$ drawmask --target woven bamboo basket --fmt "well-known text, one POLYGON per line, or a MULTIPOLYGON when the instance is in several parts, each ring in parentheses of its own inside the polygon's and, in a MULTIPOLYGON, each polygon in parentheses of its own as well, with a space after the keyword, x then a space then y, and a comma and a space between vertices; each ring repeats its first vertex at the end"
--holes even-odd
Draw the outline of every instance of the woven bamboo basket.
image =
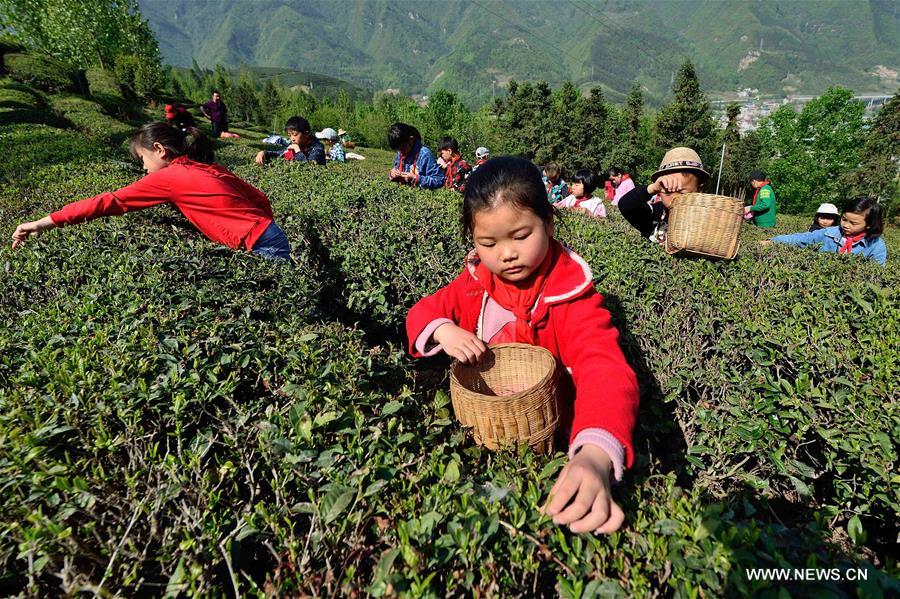
POLYGON ((740 245, 740 236, 743 219, 743 203, 735 198, 711 194, 697 193, 688 193, 674 198, 669 212, 665 246, 666 252, 670 254, 685 253, 732 260, 736 255, 740 245))
POLYGON ((451 400, 455 415, 462 426, 471 427, 476 443, 494 450, 507 445, 526 443, 539 453, 553 452, 553 438, 559 419, 557 402, 558 380, 555 357, 545 348, 519 343, 508 343, 493 345, 479 363, 472 366, 455 361, 451 370, 451 400))

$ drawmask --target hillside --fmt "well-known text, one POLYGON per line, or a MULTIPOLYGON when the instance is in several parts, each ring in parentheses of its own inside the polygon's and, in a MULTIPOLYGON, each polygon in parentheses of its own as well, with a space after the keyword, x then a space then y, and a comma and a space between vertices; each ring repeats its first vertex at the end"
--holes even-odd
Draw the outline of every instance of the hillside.
POLYGON ((382 0, 336 4, 317 0, 138 0, 158 37, 164 58, 172 64, 188 66, 193 56, 203 66, 246 64, 297 69, 342 78, 373 89, 399 88, 403 93, 426 93, 442 86, 461 95, 469 104, 480 104, 501 92, 508 79, 544 79, 555 86, 568 78, 583 88, 601 84, 615 100, 637 79, 646 87, 651 102, 660 102, 668 91, 671 75, 686 56, 696 63, 705 88, 714 93, 755 86, 765 94, 818 93, 837 83, 862 92, 894 92, 900 67, 900 5, 892 0, 828 0, 821 2, 794 2, 780 0, 721 2, 717 0, 623 1, 514 2, 509 0, 425 3, 405 7, 382 0))

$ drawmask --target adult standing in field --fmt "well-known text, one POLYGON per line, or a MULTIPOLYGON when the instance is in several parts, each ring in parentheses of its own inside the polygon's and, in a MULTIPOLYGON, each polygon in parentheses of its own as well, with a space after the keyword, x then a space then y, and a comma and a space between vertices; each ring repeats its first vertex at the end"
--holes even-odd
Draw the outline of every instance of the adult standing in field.
POLYGON ((676 195, 701 191, 709 176, 699 156, 693 149, 685 147, 676 147, 668 151, 663 158, 659 168, 651 177, 651 184, 647 186, 638 185, 619 200, 618 208, 627 221, 645 237, 654 242, 664 243, 667 229, 667 219, 669 209, 676 195))
POLYGON ((126 187, 71 203, 39 220, 20 224, 12 235, 14 249, 31 237, 53 228, 68 226, 106 216, 117 216, 167 203, 173 205, 202 233, 211 240, 234 249, 242 249, 272 260, 291 261, 291 249, 286 235, 275 222, 270 202, 265 194, 236 176, 223 166, 215 164, 212 143, 199 129, 189 128, 186 133, 164 122, 152 122, 143 126, 132 138, 130 148, 133 157, 142 162, 147 175, 126 187))
POLYGON ((745 207, 745 218, 749 219, 752 218, 755 224, 762 228, 770 228, 776 226, 777 205, 775 193, 770 181, 766 178, 764 173, 760 171, 753 171, 750 175, 750 182, 755 191, 751 205, 745 207))
POLYGON ((228 126, 227 107, 221 99, 221 94, 217 91, 213 91, 211 97, 210 101, 200 106, 201 111, 205 117, 209 118, 212 126, 212 135, 215 139, 221 137, 223 133, 228 131, 228 126))
POLYGON ((389 175, 390 180, 405 185, 427 189, 438 189, 444 185, 445 177, 430 149, 423 145, 420 134, 416 127, 403 123, 398 122, 389 126, 388 137, 389 146, 398 152, 389 175))

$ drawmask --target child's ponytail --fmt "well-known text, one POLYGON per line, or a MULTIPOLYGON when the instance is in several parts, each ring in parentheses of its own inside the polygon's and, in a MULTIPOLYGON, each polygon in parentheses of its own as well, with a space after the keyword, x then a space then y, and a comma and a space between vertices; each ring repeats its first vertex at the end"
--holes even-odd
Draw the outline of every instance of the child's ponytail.
POLYGON ((212 142, 197 126, 192 126, 185 129, 185 154, 193 160, 205 163, 211 163, 215 161, 215 154, 212 142))
POLYGON ((211 140, 207 137, 197 127, 189 127, 183 132, 179 129, 163 122, 154 122, 143 125, 132 138, 130 146, 130 151, 133 157, 139 160, 138 148, 149 150, 153 149, 154 144, 159 143, 167 150, 167 157, 171 159, 181 156, 186 156, 195 161, 206 163, 212 163, 215 159, 214 150, 211 140))

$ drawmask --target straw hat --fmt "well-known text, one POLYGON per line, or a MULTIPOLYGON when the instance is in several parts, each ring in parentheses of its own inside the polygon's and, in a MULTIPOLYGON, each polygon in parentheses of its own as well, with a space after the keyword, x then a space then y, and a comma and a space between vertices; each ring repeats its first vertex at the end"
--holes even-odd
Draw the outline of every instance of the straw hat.
POLYGON ((823 203, 817 208, 816 214, 822 214, 840 216, 841 214, 837 207, 831 203, 823 203))
POLYGON ((347 133, 344 129, 340 129, 340 127, 337 132, 338 136, 342 136, 346 134, 347 133))
POLYGON ((677 147, 669 150, 662 159, 659 169, 652 175, 651 180, 654 181, 662 175, 677 172, 691 172, 697 175, 703 182, 709 178, 709 174, 705 169, 699 156, 695 151, 690 148, 684 147, 677 147))

